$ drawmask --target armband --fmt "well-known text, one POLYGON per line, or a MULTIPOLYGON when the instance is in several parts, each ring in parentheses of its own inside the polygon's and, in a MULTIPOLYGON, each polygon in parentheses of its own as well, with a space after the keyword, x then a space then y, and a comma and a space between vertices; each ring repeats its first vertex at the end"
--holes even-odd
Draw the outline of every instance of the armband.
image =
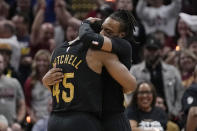
POLYGON ((102 35, 94 33, 92 36, 92 37, 94 40, 92 42, 92 46, 97 49, 101 49, 103 45, 104 41, 104 37, 102 35), (94 37, 95 37, 95 38, 94 39, 94 37))
POLYGON ((104 37, 102 35, 95 33, 94 32, 92 28, 91 29, 90 25, 91 24, 85 23, 89 21, 85 20, 84 20, 85 22, 83 23, 82 24, 79 29, 79 37, 81 41, 82 41, 84 45, 89 46, 93 46, 93 47, 98 49, 102 48, 104 40, 104 37))

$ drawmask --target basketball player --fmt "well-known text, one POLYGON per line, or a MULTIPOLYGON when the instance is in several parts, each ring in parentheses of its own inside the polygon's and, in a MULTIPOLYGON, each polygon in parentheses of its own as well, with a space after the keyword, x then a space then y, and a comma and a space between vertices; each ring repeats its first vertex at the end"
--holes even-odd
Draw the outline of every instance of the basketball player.
MULTIPOLYGON (((123 65, 121 65, 116 55, 91 49, 87 49, 87 53, 79 56, 86 56, 85 60, 86 59, 88 67, 92 67, 95 69, 99 69, 99 73, 95 70, 93 71, 101 74, 101 70, 102 64, 97 64, 102 62, 107 71, 104 71, 102 78, 106 78, 104 79, 106 86, 104 85, 104 102, 102 111, 103 111, 102 123, 105 130, 113 130, 113 128, 120 131, 125 130, 125 131, 130 129, 129 124, 123 113, 124 112, 123 101, 123 91, 126 92, 133 90, 135 87, 135 79, 131 76, 129 76, 128 71, 123 65), (93 57, 89 63, 87 58, 91 58, 89 56, 93 57), (115 80, 108 75, 107 70, 112 76, 115 80), (106 98, 113 101, 105 101, 106 98), (115 81, 116 80, 121 84, 121 86, 115 81), (109 104, 109 108, 106 105, 107 102, 109 104), (95 65, 91 66, 92 63, 96 63, 95 65), (110 109, 113 112, 108 112, 110 109), (113 95, 110 97, 106 95, 113 95), (98 62, 92 62, 93 60, 98 62), (112 91, 110 94, 110 90, 112 91)), ((101 32, 104 36, 114 35, 114 37, 126 38, 130 34, 121 30, 122 26, 116 17, 116 15, 123 14, 122 20, 125 16, 128 21, 128 12, 124 11, 115 13, 105 20, 103 24, 103 28, 101 32), (111 28, 110 25, 112 25, 118 28, 111 28), (113 34, 107 34, 111 32, 113 34)), ((117 42, 121 42, 121 39, 111 39, 104 37, 99 40, 95 38, 98 47, 105 47, 103 43, 111 42, 112 46, 110 50, 119 54, 119 52, 123 60, 124 56, 127 59, 124 59, 128 69, 131 65, 130 62, 130 58, 131 52, 127 53, 127 50, 132 48, 128 46, 128 42, 124 41, 118 44, 125 46, 125 42, 128 48, 118 48, 117 42), (125 49, 126 51, 121 54, 119 49, 125 49), (103 44, 101 46, 98 44, 103 44)), ((61 70, 57 68, 52 68, 47 74, 45 78, 43 78, 43 82, 46 86, 54 84, 51 78, 55 76, 56 76, 54 72, 61 70), (48 74, 48 79, 46 78, 48 74)), ((93 75, 91 73, 89 78, 85 75, 82 77, 90 79, 84 82, 85 86, 88 82, 90 82, 93 75)), ((98 100, 99 93, 97 93, 96 97, 89 98, 92 100, 98 100)), ((56 80, 53 78, 53 81, 58 82, 62 80, 56 77, 56 80)), ((77 45, 69 47, 71 48, 75 48, 81 44, 77 44, 77 45)), ((100 76, 96 76, 99 78, 99 82, 97 79, 97 84, 101 82, 100 76)), ((64 56, 58 55, 60 57, 57 59, 63 59, 64 56)), ((86 26, 91 23, 87 23, 82 24, 86 26)), ((124 24, 122 29, 127 29, 124 24)), ((81 36, 81 41, 84 40, 82 34, 81 36)), ((87 29, 86 28, 80 28, 83 33, 83 29, 87 29)), ((91 87, 91 84, 87 84, 89 85, 85 87, 91 87)), ((84 109, 82 108, 77 106, 77 109, 84 109)), ((92 108, 91 111, 95 111, 97 110, 92 108)), ((82 74, 86 74, 84 69, 82 74)), ((91 112, 86 110, 85 110, 82 112, 91 112)), ((95 96, 93 92, 91 96, 95 96)), ((73 43, 80 42, 80 41, 76 41, 73 43)), ((96 117, 99 116, 98 113, 97 113, 96 117)), ((64 48, 64 52, 66 47, 61 47, 64 48)), ((80 43, 84 45, 84 42, 80 43)), ((73 56, 74 59, 77 58, 73 56)), ((64 84, 65 77, 63 81, 64 84)), ((96 125, 95 123, 91 125, 96 125)), ((129 26, 131 26, 131 22, 129 26)), ((99 105, 97 102, 97 106, 99 105)), ((89 129, 89 127, 85 130, 89 129)), ((61 49, 56 49, 59 50, 61 49)), ((57 64, 56 60, 55 61, 57 64)), ((64 73, 64 68, 63 71, 64 73)), ((101 95, 102 97, 102 92, 101 95)))

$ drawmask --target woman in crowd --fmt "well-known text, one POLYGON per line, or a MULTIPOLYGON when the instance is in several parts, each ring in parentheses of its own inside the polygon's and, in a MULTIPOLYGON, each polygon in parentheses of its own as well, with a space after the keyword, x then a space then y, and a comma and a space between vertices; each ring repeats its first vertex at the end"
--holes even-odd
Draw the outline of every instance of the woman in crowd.
POLYGON ((168 119, 166 113, 162 109, 155 106, 156 98, 156 92, 154 86, 150 83, 146 81, 142 81, 144 82, 139 83, 133 95, 132 101, 131 102, 127 109, 127 115, 130 121, 132 131, 142 131, 146 130, 151 131, 164 131, 166 128, 167 121, 168 119))
POLYGON ((193 74, 194 68, 195 70, 195 66, 197 63, 197 56, 192 52, 186 49, 182 50, 178 53, 180 53, 178 57, 178 61, 177 66, 181 74, 182 79, 182 83, 184 87, 184 88, 188 88, 192 83, 194 79, 193 74))
POLYGON ((33 61, 32 66, 32 72, 28 79, 26 81, 24 86, 25 92, 26 103, 27 109, 27 113, 31 118, 32 122, 34 123, 38 120, 47 116, 48 116, 48 109, 47 111, 48 102, 51 97, 50 91, 46 88, 44 86, 41 81, 42 79, 42 78, 49 69, 50 59, 50 55, 49 51, 45 50, 39 50, 36 54, 33 61))

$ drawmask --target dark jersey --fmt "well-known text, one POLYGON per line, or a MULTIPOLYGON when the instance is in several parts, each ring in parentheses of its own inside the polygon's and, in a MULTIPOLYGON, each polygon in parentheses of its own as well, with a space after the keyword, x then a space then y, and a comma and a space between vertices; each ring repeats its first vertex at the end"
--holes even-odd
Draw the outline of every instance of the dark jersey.
POLYGON ((146 112, 142 111, 135 107, 128 107, 127 111, 125 112, 127 112, 127 116, 129 119, 130 120, 136 120, 134 121, 138 122, 138 127, 142 128, 143 129, 149 129, 156 128, 161 130, 159 131, 164 131, 164 129, 166 129, 167 122, 168 118, 166 113, 162 109, 157 107, 153 107, 151 111, 150 112, 146 112))
POLYGON ((78 40, 79 41, 75 41, 74 46, 67 47, 68 43, 65 43, 56 48, 52 56, 51 60, 51 64, 52 64, 56 63, 56 67, 64 69, 63 70, 64 76, 63 81, 57 84, 52 88, 53 104, 53 112, 65 112, 74 111, 85 112, 96 113, 96 115, 100 115, 100 114, 102 107, 102 89, 101 76, 90 69, 87 64, 86 59, 86 55, 88 48, 84 48, 82 43, 78 40), (78 44, 75 43, 78 42, 78 44))
MULTIPOLYGON (((104 88, 103 95, 104 93, 103 102, 103 115, 104 119, 109 115, 116 113, 119 113, 124 112, 124 96, 123 91, 121 85, 112 78, 106 70, 104 67, 102 74, 102 78, 104 83, 104 88)), ((118 42, 120 45, 119 51, 115 53, 118 55, 120 62, 124 64, 129 70, 131 66, 131 51, 132 51, 130 43, 125 40, 117 38, 113 38, 112 41, 113 42, 118 42)))

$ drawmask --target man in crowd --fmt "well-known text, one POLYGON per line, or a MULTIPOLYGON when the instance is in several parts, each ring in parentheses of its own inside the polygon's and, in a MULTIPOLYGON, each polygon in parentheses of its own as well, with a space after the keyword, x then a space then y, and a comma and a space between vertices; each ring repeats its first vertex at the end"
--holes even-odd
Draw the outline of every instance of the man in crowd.
MULTIPOLYGON (((148 38, 145 44, 144 53, 144 61, 134 66, 130 69, 131 74, 135 76, 137 81, 139 82, 144 80, 152 82, 156 89, 157 95, 164 99, 166 102, 168 113, 172 115, 173 116, 177 116, 179 113, 181 109, 181 100, 184 90, 184 89, 181 83, 181 79, 179 71, 174 66, 164 63, 161 58, 162 54, 162 50, 163 46, 161 44, 159 40, 153 37, 149 37, 151 38, 148 38)), ((131 94, 127 95, 128 100, 129 99, 131 98, 131 94)))
POLYGON ((23 91, 21 86, 17 79, 8 77, 3 74, 4 68, 5 70, 4 63, 4 59, 1 53, 0 56, 0 106, 1 104, 0 110, 0 114, 2 114, 7 118, 9 125, 13 124, 14 122, 21 123, 23 120, 25 116, 26 111, 25 108, 25 101, 23 91))

